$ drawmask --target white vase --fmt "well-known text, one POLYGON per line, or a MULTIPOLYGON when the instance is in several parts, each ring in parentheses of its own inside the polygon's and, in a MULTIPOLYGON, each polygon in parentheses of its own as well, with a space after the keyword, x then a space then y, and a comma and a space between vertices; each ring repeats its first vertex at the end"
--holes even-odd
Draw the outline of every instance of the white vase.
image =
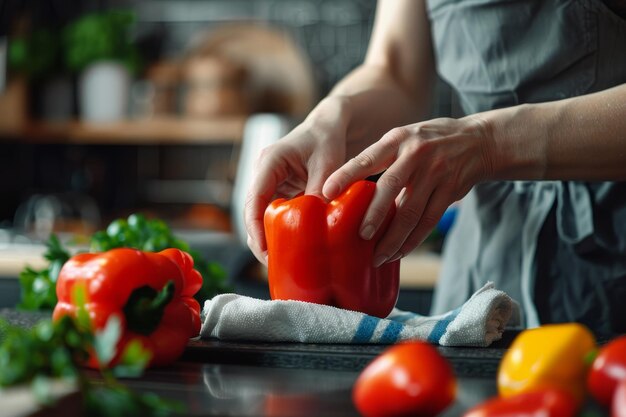
POLYGON ((81 116, 84 121, 91 122, 112 122, 121 120, 127 117, 130 85, 130 75, 126 67, 115 61, 102 61, 90 65, 82 73, 80 79, 79 103, 81 116))

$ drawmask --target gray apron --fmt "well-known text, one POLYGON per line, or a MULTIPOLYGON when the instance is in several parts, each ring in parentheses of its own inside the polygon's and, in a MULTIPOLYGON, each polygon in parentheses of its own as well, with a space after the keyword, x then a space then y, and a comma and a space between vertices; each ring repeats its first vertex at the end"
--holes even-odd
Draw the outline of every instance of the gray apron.
MULTIPOLYGON (((520 302, 525 327, 535 327, 541 323, 577 321, 586 324, 602 339, 626 331, 626 183, 555 181, 529 182, 485 182, 474 187, 462 202, 458 218, 444 245, 443 270, 434 296, 432 313, 438 314, 456 308, 488 280, 520 302)), ((626 82, 626 20, 615 14, 599 0, 428 0, 428 10, 439 74, 458 92, 464 110, 467 114, 525 103, 552 101, 598 91, 626 82)))

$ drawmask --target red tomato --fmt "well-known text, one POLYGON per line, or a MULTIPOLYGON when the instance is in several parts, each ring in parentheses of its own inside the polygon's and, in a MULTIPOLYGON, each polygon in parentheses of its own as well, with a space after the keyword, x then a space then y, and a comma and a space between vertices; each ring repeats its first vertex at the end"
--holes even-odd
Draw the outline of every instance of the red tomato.
POLYGON ((396 345, 385 351, 365 368, 356 381, 353 392, 353 400, 360 413, 367 417, 396 417, 409 415, 423 417, 429 417, 437 415, 454 401, 456 393, 456 380, 450 365, 446 359, 440 355, 434 346, 424 342, 411 342, 396 345))
POLYGON ((576 413, 578 408, 577 403, 571 395, 561 390, 549 388, 539 390, 526 392, 509 397, 497 397, 478 405, 467 412, 463 417, 534 417, 538 416, 547 417, 573 417, 576 413))
POLYGON ((598 355, 594 360, 588 375, 587 384, 589 391, 599 403, 607 407, 611 405, 613 394, 619 382, 626 380, 626 335, 614 339, 601 348, 598 355))
POLYGON ((626 417, 626 381, 621 381, 618 385, 613 395, 612 404, 611 417, 626 417))

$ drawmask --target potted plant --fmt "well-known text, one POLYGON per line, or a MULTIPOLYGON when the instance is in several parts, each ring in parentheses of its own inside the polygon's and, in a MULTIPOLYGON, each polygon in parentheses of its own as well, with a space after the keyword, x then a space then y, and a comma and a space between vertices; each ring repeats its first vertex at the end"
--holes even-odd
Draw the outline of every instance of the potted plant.
POLYGON ((79 86, 78 95, 80 112, 83 120, 94 122, 109 122, 123 119, 127 114, 131 75, 135 74, 139 67, 139 55, 136 47, 131 41, 129 32, 134 22, 134 14, 123 11, 106 11, 83 16, 66 27, 63 34, 65 61, 68 68, 79 74, 79 86))
POLYGON ((73 91, 71 81, 62 64, 60 49, 60 39, 59 32, 44 28, 40 28, 31 32, 11 37, 8 45, 7 64, 12 73, 28 81, 31 92, 30 97, 32 101, 30 107, 35 116, 47 120, 57 121, 70 119, 72 113, 73 91))

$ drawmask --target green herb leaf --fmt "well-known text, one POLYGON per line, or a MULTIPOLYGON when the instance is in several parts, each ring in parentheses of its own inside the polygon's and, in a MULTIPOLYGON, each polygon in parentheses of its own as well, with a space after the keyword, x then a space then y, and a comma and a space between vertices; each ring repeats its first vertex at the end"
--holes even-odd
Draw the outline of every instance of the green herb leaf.
POLYGON ((54 396, 52 394, 51 386, 51 382, 49 378, 45 376, 41 375, 36 375, 31 383, 31 388, 34 395, 38 403, 43 405, 50 406, 54 404, 55 400, 54 396))
POLYGON ((117 346, 122 334, 122 330, 120 318, 116 315, 110 315, 103 330, 96 332, 94 346, 99 363, 104 366, 107 366, 115 356, 117 352, 117 346))
MULTIPOLYGON (((28 330, 13 326, 0 319, 0 330, 4 335, 0 348, 0 386, 8 386, 20 384, 30 384, 37 399, 42 405, 49 405, 52 400, 50 385, 51 379, 65 379, 77 384, 84 397, 85 414, 91 417, 136 416, 165 416, 175 412, 183 412, 185 408, 179 403, 162 399, 154 394, 137 394, 114 379, 110 373, 101 373, 103 379, 97 383, 91 382, 80 366, 85 363, 89 351, 95 348, 97 342, 109 347, 116 344, 116 335, 120 330, 120 322, 110 321, 102 335, 95 336, 89 331, 78 325, 74 319, 65 316, 56 321, 42 320, 28 330)), ((126 375, 138 376, 149 358, 138 341, 138 345, 131 342, 122 357, 126 367, 126 375)))
POLYGON ((87 291, 84 284, 78 283, 72 288, 72 301, 77 308, 76 313, 76 320, 78 325, 82 328, 87 330, 91 330, 91 319, 87 310, 86 306, 88 301, 87 298, 87 291))
POLYGON ((17 307, 24 310, 51 310, 55 306, 57 301, 56 294, 56 287, 50 277, 48 268, 38 271, 27 266, 19 275, 19 279, 21 291, 21 300, 17 307))
POLYGON ((49 310, 53 309, 57 302, 56 291, 56 282, 60 271, 63 265, 70 257, 69 252, 64 248, 56 235, 52 234, 46 244, 47 250, 43 255, 50 263, 47 269, 37 270, 27 267, 20 273, 19 278, 21 293, 21 300, 17 307, 23 310, 49 310))
POLYGON ((0 386, 6 386, 30 382, 38 375, 63 378, 76 376, 75 361, 84 360, 87 356, 87 348, 90 344, 91 335, 77 328, 72 320, 68 317, 53 323, 49 320, 44 320, 38 323, 31 329, 27 330, 12 326, 7 323, 2 324, 5 336, 0 348, 0 386))
POLYGON ((117 366, 113 368, 114 376, 126 378, 140 376, 148 365, 152 357, 152 353, 148 350, 144 348, 142 344, 138 339, 133 339, 126 347, 121 357, 120 362, 117 366))
POLYGON ((60 261, 62 265, 70 258, 70 254, 62 245, 59 239, 55 234, 51 234, 47 243, 46 242, 47 249, 46 254, 45 252, 44 257, 50 261, 60 261))
POLYGON ((122 386, 103 386, 89 390, 86 400, 86 414, 92 417, 109 417, 128 416, 157 417, 166 416, 174 412, 183 412, 184 408, 181 403, 162 399, 153 393, 138 394, 122 386))

